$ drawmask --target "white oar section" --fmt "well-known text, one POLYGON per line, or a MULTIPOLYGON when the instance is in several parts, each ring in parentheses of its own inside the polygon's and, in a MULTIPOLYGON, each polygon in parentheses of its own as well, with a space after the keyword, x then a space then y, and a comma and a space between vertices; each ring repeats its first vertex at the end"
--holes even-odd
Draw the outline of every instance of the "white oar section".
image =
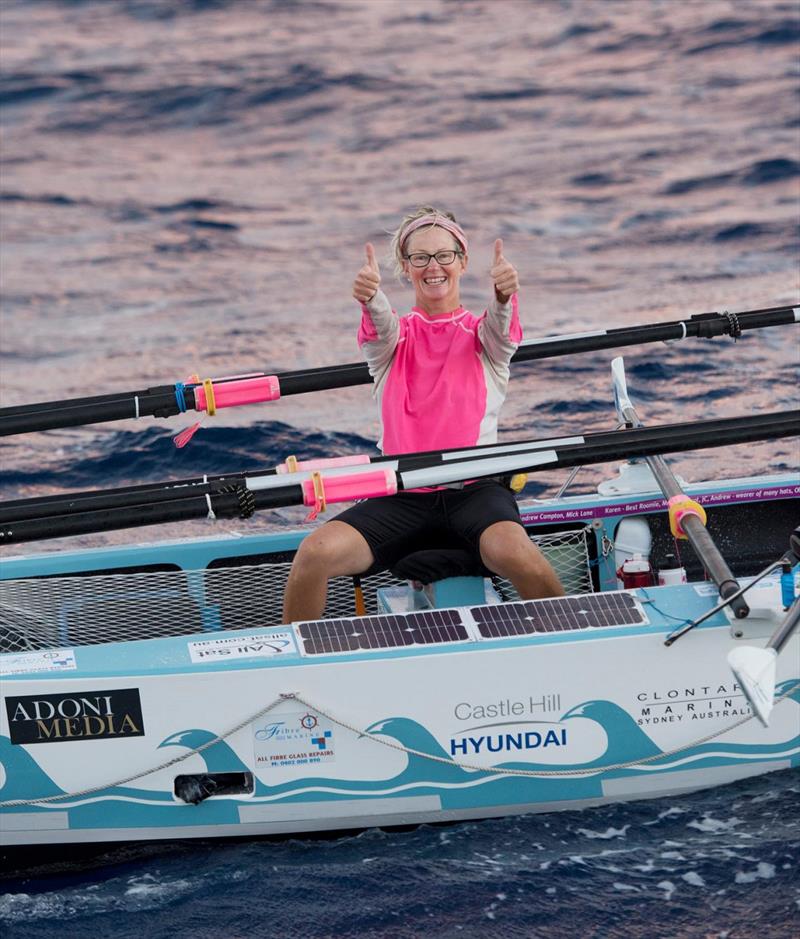
MULTIPOLYGON (((516 472, 521 465, 532 466, 544 465, 558 459, 554 448, 585 444, 585 436, 570 436, 522 443, 518 442, 431 454, 429 465, 415 469, 404 469, 404 463, 408 466, 408 457, 377 457, 372 462, 358 466, 333 466, 320 468, 325 478, 347 476, 355 479, 378 469, 402 474, 403 488, 441 485, 478 476, 504 475, 516 472), (548 450, 547 457, 531 459, 527 454, 548 450), (508 454, 510 459, 487 462, 508 454), (424 476, 425 482, 416 481, 424 476)), ((261 491, 299 484, 312 478, 315 471, 302 470, 297 472, 248 476, 245 481, 247 488, 253 491, 261 491)))
POLYGON ((519 471, 521 466, 528 468, 535 466, 541 466, 558 462, 558 454, 554 449, 538 452, 529 452, 523 455, 519 453, 506 456, 498 456, 455 462, 448 464, 421 469, 404 471, 400 473, 404 489, 444 485, 476 477, 504 476, 519 471))
POLYGON ((461 460, 473 457, 481 457, 485 455, 491 455, 534 450, 539 449, 560 447, 586 443, 584 436, 573 436, 571 437, 554 438, 547 440, 534 442, 526 446, 521 447, 519 443, 514 443, 489 447, 482 447, 469 450, 461 450, 454 452, 442 452, 442 459, 446 461, 455 460, 461 460))
POLYGON ((629 423, 635 426, 640 423, 637 417, 635 420, 631 419, 631 412, 635 415, 633 405, 628 394, 625 370, 623 357, 619 356, 614 358, 611 363, 613 392, 616 412, 621 423, 629 423))
POLYGON ((520 343, 519 347, 524 349, 555 342, 567 342, 579 339, 593 338, 608 335, 608 330, 596 330, 594 331, 588 331, 541 337, 524 340, 520 343))
POLYGON ((728 663, 750 704, 764 726, 768 726, 769 718, 774 702, 778 654, 800 623, 800 598, 794 603, 784 621, 770 639, 765 648, 749 647, 734 648, 728 655, 728 663))

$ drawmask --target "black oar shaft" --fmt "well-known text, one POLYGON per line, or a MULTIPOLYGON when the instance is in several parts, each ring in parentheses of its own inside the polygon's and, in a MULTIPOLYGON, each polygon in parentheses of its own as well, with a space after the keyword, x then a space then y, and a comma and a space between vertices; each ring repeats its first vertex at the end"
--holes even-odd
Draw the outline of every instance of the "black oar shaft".
MULTIPOLYGON (((511 360, 514 364, 541 359, 664 341, 732 335, 736 338, 742 331, 788 325, 798 322, 797 307, 785 306, 737 313, 711 313, 695 315, 684 320, 617 328, 580 335, 524 341, 511 360)), ((0 436, 141 417, 168 417, 182 412, 175 385, 166 385, 138 391, 0 408, 0 436)), ((372 380, 365 363, 351 363, 329 367, 325 366, 282 373, 276 376, 282 397, 298 394, 368 384, 372 380)), ((185 388, 185 407, 190 410, 196 408, 192 385, 185 388)), ((234 379, 216 379, 213 385, 222 385, 234 379)))
POLYGON ((180 413, 174 386, 163 386, 158 388, 118 395, 107 395, 77 399, 71 399, 0 409, 0 437, 18 434, 149 416, 166 417, 180 413))
MULTIPOLYGON (((11 544, 43 539, 213 516, 230 518, 248 515, 253 510, 303 504, 304 495, 301 483, 295 478, 270 488, 258 488, 256 478, 251 478, 252 487, 229 476, 224 486, 219 482, 202 482, 196 489, 165 482, 162 501, 151 501, 147 492, 141 493, 139 503, 131 505, 131 491, 123 491, 120 503, 114 490, 92 494, 93 508, 84 512, 85 505, 58 506, 53 499, 41 500, 49 505, 46 516, 38 514, 40 508, 28 500, 28 514, 19 506, 0 524, 0 544, 11 544)), ((669 425, 590 435, 581 443, 545 448, 546 458, 541 463, 543 450, 537 442, 521 444, 519 450, 504 453, 503 458, 514 457, 514 472, 526 472, 588 464, 668 452, 676 452, 798 435, 800 431, 800 411, 749 418, 731 418, 710 422, 715 429, 711 434, 706 423, 669 425)), ((453 479, 471 479, 496 475, 490 463, 498 458, 493 453, 444 462, 440 452, 428 460, 429 467, 453 466, 453 479)), ((404 488, 403 474, 419 473, 421 461, 419 455, 411 455, 406 463, 399 457, 398 486, 404 488)), ((369 467, 353 467, 353 473, 369 471, 369 467)), ((429 485, 424 480, 413 485, 429 485)))
POLYGON ((158 502, 151 502, 132 505, 110 505, 105 508, 68 514, 23 519, 4 526, 0 534, 0 544, 11 544, 108 531, 205 518, 231 518, 248 517, 253 511, 302 504, 303 494, 300 486, 290 484, 280 488, 246 495, 252 500, 250 509, 246 512, 242 509, 244 488, 229 487, 234 491, 206 493, 195 493, 158 502))
MULTIPOLYGON (((598 431, 583 436, 584 444, 579 450, 553 444, 564 467, 579 465, 582 458, 597 462, 642 455, 636 448, 652 448, 656 441, 663 441, 667 453, 702 447, 699 434, 722 443, 743 443, 768 437, 777 438, 795 435, 800 429, 800 410, 708 420, 701 425, 681 423, 639 429, 635 435, 622 431, 598 431)), ((100 491, 96 490, 0 502, 0 526, 19 520, 107 508, 112 504, 119 507, 157 501, 164 502, 233 485, 242 485, 248 477, 276 476, 274 469, 266 468, 242 473, 164 481, 100 491)), ((392 456, 376 456, 369 461, 371 466, 379 467, 386 462, 397 461, 401 473, 433 466, 459 457, 459 449, 392 456)), ((533 448, 546 449, 551 445, 545 440, 508 443, 506 452, 511 453, 533 448)), ((497 447, 493 443, 469 449, 479 455, 497 447)))
POLYGON ((766 647, 775 650, 778 654, 786 644, 793 633, 800 625, 800 598, 797 598, 790 608, 784 621, 773 634, 770 638, 766 647))

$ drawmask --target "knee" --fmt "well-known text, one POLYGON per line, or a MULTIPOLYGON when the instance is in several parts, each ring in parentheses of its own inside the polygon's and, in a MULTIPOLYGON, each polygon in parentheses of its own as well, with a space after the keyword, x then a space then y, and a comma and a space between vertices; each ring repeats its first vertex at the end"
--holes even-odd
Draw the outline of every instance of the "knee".
POLYGON ((305 576, 329 578, 333 576, 357 573, 368 569, 373 562, 372 554, 366 541, 357 531, 347 524, 332 520, 311 533, 301 543, 294 558, 291 577, 305 576))
POLYGON ((332 567, 338 555, 333 539, 327 537, 323 526, 304 538, 295 555, 292 566, 293 570, 297 572, 318 573, 322 574, 332 567))
POLYGON ((519 525, 509 522, 495 525, 486 530, 480 539, 480 551, 483 562, 493 572, 505 577, 512 577, 519 572, 534 569, 538 566, 542 556, 519 525))

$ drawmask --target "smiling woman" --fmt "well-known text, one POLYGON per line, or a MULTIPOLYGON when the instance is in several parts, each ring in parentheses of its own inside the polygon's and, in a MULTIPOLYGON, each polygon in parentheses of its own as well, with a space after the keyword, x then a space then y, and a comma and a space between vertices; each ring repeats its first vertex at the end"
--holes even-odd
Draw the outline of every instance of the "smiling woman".
MULTIPOLYGON (((381 288, 380 270, 372 243, 365 246, 366 261, 354 279, 353 294, 363 310, 358 339, 372 375, 382 428, 379 445, 386 455, 495 443, 499 412, 506 395, 511 357, 522 339, 517 300, 519 280, 515 267, 504 257, 502 239, 496 239, 491 270, 492 294, 487 310, 478 318, 460 305, 460 279, 468 264, 468 238, 451 213, 425 205, 404 218, 391 239, 398 272, 411 282, 416 302, 407 316, 398 317, 381 288)), ((286 587, 284 622, 319 618, 324 607, 329 577, 392 569, 406 556, 422 549, 449 547, 467 551, 474 571, 492 572, 511 581, 523 599, 560 595, 564 592, 552 568, 525 534, 513 494, 499 481, 484 478, 458 487, 402 492, 357 504, 307 537, 299 548, 286 587)))

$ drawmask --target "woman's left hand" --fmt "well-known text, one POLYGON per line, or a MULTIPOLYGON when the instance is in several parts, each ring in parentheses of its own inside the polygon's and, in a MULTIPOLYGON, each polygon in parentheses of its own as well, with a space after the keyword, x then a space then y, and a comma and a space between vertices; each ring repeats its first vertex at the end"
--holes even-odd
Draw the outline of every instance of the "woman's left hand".
POLYGON ((494 245, 494 262, 490 272, 497 300, 502 304, 507 303, 511 296, 519 290, 519 278, 517 270, 503 255, 503 240, 498 238, 494 245))

